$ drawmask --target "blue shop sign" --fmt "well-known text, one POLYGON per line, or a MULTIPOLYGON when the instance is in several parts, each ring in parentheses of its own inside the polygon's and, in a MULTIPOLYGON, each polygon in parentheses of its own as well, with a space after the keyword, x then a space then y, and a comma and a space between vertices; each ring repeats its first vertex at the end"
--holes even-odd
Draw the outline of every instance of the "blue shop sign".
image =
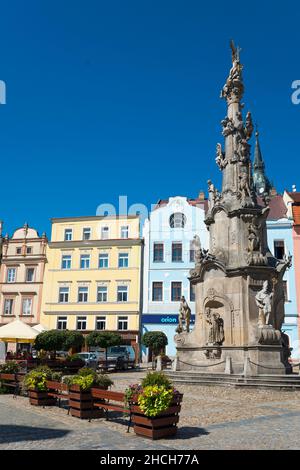
MULTIPOLYGON (((165 314, 144 314, 146 315, 142 315, 142 323, 145 324, 178 324, 178 320, 179 316, 178 314, 169 314, 171 315, 165 314)), ((195 315, 191 315, 191 322, 189 323, 193 324, 195 321, 195 315)))

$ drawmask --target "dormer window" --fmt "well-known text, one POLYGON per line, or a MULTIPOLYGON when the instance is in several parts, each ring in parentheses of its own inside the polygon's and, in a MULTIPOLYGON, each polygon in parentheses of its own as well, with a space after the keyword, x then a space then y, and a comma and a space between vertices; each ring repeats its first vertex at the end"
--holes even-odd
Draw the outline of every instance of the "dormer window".
POLYGON ((174 213, 170 216, 169 223, 171 228, 184 228, 184 227, 186 223, 186 218, 184 214, 182 213, 174 213))

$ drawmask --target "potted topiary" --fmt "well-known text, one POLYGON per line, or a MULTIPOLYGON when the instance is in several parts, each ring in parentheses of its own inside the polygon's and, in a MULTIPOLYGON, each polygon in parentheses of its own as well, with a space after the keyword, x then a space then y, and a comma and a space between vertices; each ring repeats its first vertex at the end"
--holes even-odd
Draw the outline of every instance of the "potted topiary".
POLYGON ((53 406, 56 402, 55 398, 49 396, 48 391, 47 380, 51 379, 52 374, 51 370, 46 366, 42 366, 32 370, 27 374, 24 379, 24 384, 28 390, 29 397, 31 405, 40 406, 53 406))
POLYGON ((84 367, 78 371, 77 375, 69 377, 65 377, 64 382, 69 386, 69 410, 71 415, 83 419, 89 419, 103 417, 103 410, 100 409, 94 406, 93 398, 91 391, 92 387, 95 388, 107 389, 113 383, 108 376, 97 374, 94 370, 87 367, 84 367))
POLYGON ((150 437, 152 440, 174 435, 177 433, 177 425, 179 421, 179 413, 181 409, 182 394, 175 390, 168 378, 163 373, 154 372, 147 374, 141 384, 135 384, 130 386, 125 392, 125 396, 132 413, 132 420, 134 424, 134 430, 137 435, 141 435, 145 437, 150 437))

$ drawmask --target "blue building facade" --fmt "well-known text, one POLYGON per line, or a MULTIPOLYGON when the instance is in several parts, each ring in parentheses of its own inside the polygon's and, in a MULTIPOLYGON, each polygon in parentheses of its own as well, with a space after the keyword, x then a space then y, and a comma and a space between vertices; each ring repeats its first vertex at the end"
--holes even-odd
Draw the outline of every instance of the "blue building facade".
POLYGON ((270 212, 267 221, 267 232, 269 248, 276 258, 280 259, 290 254, 293 256, 292 267, 286 271, 284 278, 285 288, 285 320, 282 329, 289 337, 291 347, 293 348, 292 353, 292 359, 299 359, 300 355, 299 347, 298 328, 298 322, 297 303, 295 277, 293 233, 293 219, 288 216, 288 209, 281 195, 276 195, 270 199, 270 212))
MULTIPOLYGON (((144 244, 143 310, 142 317, 142 333, 149 331, 162 331, 168 336, 168 345, 165 353, 170 357, 174 357, 176 353, 174 338, 178 324, 178 316, 181 294, 185 297, 191 309, 192 314, 191 325, 192 329, 195 316, 194 292, 190 285, 189 278, 189 270, 194 267, 193 236, 199 235, 203 249, 208 247, 208 232, 204 221, 207 202, 203 195, 197 199, 188 199, 184 197, 171 197, 167 200, 159 201, 156 207, 145 221, 143 230, 144 244)), ((143 360, 148 361, 148 350, 142 349, 143 360)))

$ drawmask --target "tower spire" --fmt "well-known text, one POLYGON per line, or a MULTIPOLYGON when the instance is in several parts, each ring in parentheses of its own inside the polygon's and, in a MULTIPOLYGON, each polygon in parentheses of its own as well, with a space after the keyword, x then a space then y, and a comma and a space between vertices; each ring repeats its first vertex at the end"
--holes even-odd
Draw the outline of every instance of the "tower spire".
POLYGON ((253 180, 256 194, 260 196, 267 195, 269 194, 271 189, 271 185, 265 173, 265 164, 262 155, 259 139, 259 133, 257 128, 255 135, 256 137, 254 156, 253 169, 253 180))

